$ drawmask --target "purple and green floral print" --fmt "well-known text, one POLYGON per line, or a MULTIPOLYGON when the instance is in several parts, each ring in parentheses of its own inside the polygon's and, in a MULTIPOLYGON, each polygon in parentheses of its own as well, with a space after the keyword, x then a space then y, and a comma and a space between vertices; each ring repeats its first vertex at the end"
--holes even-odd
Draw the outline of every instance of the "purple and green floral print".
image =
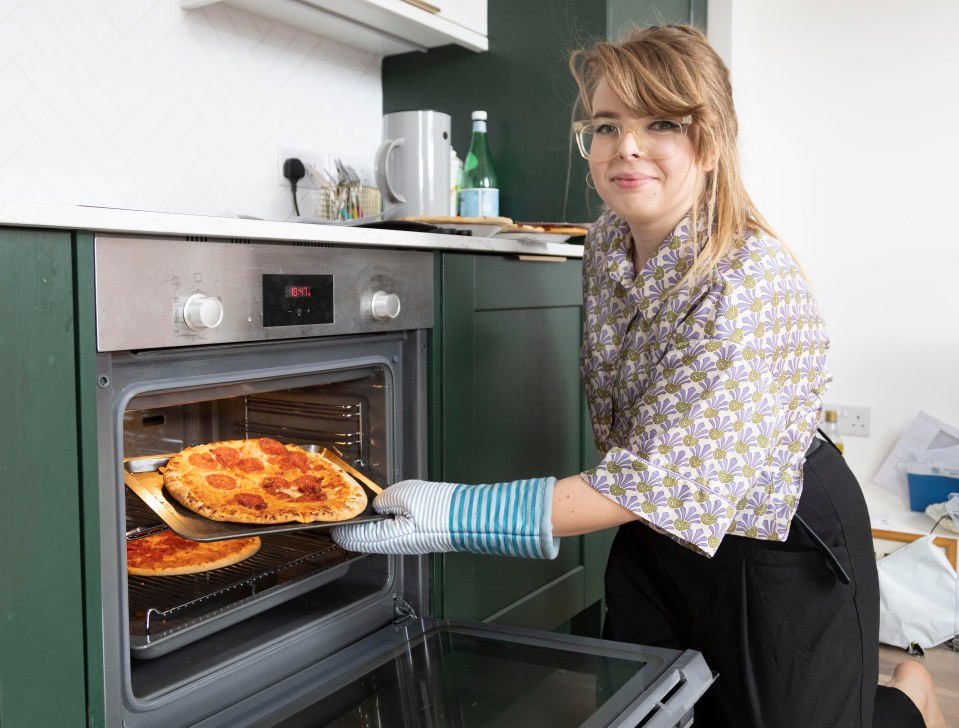
POLYGON ((598 466, 582 474, 590 486, 638 515, 651 526, 703 554, 713 555, 725 534, 784 541, 801 495, 804 454, 815 433, 823 394, 831 378, 825 365, 829 340, 819 308, 796 261, 779 242, 760 231, 743 233, 742 242, 706 279, 694 285, 687 282, 670 294, 696 255, 687 215, 638 274, 633 269, 629 224, 610 211, 593 224, 584 250, 584 330, 581 365, 596 443, 603 456, 598 466))

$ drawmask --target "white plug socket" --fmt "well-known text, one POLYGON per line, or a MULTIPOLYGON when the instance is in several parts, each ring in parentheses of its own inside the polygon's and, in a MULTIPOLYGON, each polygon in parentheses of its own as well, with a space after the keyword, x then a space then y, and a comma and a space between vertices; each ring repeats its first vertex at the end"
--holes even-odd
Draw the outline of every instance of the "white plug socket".
MULTIPOLYGON (((837 429, 840 435, 850 436, 869 437, 871 430, 871 412, 870 407, 839 404, 831 404, 825 403, 822 410, 835 410, 837 414, 837 429)), ((820 426, 825 424, 821 421, 820 426)))
MULTIPOLYGON (((372 161, 366 158, 291 147, 279 147, 277 157, 277 181, 279 186, 289 188, 290 182, 283 174, 284 162, 290 158, 298 158, 307 166, 311 165, 322 176, 325 169, 332 177, 335 182, 338 178, 336 163, 337 158, 344 164, 353 168, 363 185, 375 187, 372 161)), ((305 176, 297 183, 297 189, 319 189, 320 185, 308 171, 305 176)))

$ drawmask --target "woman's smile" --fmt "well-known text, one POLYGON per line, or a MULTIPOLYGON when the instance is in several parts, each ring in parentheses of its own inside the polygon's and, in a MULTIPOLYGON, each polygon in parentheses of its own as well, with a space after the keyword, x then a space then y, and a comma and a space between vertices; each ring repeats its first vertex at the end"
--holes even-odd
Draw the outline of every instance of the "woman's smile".
POLYGON ((654 183, 657 179, 656 177, 638 172, 620 172, 613 175, 611 179, 612 183, 618 187, 625 190, 634 190, 642 188, 654 183))

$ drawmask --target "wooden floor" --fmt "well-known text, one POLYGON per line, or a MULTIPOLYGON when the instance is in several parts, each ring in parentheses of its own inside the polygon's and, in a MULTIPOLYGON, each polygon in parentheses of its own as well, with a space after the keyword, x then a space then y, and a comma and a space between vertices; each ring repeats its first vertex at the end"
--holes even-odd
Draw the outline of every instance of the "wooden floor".
POLYGON ((915 660, 924 666, 932 675, 936 683, 938 697, 949 728, 959 728, 959 652, 945 646, 940 646, 926 651, 924 657, 920 658, 911 656, 902 649, 880 645, 879 665, 880 677, 880 684, 886 683, 892 675, 895 666, 904 660, 915 660))

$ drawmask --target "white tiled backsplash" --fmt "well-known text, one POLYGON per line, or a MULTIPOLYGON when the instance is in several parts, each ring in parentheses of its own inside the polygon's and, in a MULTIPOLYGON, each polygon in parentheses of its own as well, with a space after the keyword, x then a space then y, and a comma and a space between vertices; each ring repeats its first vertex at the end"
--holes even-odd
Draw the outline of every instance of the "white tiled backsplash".
MULTIPOLYGON (((289 189, 277 184, 278 149, 286 147, 371 159, 381 134, 381 57, 219 4, 192 11, 181 10, 178 0, 4 0, 0 6, 0 200, 79 204, 205 215, 243 214, 282 220, 293 214, 289 189)), ((301 191, 300 212, 312 214, 312 190, 301 191)))

